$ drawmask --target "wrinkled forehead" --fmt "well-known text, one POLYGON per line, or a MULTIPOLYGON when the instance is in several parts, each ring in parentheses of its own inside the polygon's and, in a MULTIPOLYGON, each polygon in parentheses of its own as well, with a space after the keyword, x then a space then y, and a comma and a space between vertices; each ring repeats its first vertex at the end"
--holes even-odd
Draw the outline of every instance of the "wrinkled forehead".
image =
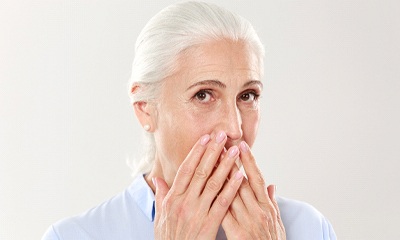
POLYGON ((165 95, 174 92, 179 93, 183 93, 191 89, 197 90, 191 86, 201 86, 205 88, 210 87, 216 87, 220 89, 224 89, 235 94, 251 84, 253 86, 257 85, 262 90, 260 66, 257 56, 253 51, 244 44, 240 42, 234 42, 220 41, 197 45, 186 50, 181 55, 176 62, 174 73, 167 77, 163 83, 165 95), (217 86, 225 86, 222 88, 217 86))
POLYGON ((214 41, 196 45, 189 48, 182 52, 176 60, 175 71, 178 72, 183 70, 188 71, 193 71, 199 73, 203 71, 211 71, 224 73, 246 71, 251 73, 252 77, 260 80, 262 76, 261 69, 262 60, 260 60, 255 52, 243 41, 233 41, 223 39, 225 40, 214 41))

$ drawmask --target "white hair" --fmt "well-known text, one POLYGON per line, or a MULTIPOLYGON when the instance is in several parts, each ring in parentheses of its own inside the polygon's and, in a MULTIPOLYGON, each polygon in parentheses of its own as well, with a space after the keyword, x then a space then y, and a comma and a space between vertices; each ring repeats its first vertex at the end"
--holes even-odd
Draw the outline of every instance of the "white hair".
MULTIPOLYGON (((234 41, 242 41, 247 44, 258 58, 260 65, 260 74, 263 75, 263 68, 264 48, 258 36, 249 21, 234 13, 213 4, 201 2, 194 2, 190 1, 172 5, 164 9, 153 17, 145 26, 138 37, 135 47, 135 56, 132 67, 132 74, 130 80, 129 88, 131 103, 142 102, 147 102, 156 103, 160 94, 162 86, 162 81, 173 73, 176 67, 175 63, 180 53, 193 46, 212 41, 226 39, 234 41), (133 87, 137 85, 141 86, 139 91, 132 92, 133 87)), ((133 175, 140 173, 146 173, 150 171, 153 166, 155 155, 155 143, 153 134, 145 132, 145 138, 144 155, 137 164, 132 164, 134 170, 133 175)))

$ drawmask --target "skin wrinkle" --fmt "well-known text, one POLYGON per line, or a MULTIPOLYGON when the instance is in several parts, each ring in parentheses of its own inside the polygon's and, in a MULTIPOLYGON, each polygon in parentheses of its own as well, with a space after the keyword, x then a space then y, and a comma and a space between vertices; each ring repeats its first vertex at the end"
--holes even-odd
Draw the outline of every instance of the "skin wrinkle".
MULTIPOLYGON (((226 86, 225 84, 217 80, 206 80, 196 83, 188 88, 189 89, 193 88, 198 89, 194 87, 197 86, 203 86, 204 84, 204 88, 205 88, 211 84, 210 88, 212 88, 212 86, 217 86, 223 89, 220 90, 223 91, 226 86)), ((262 90, 262 84, 260 81, 252 80, 243 85, 243 88, 254 86, 255 86, 259 89, 256 91, 261 92, 262 90)), ((236 96, 231 100, 229 100, 228 104, 231 104, 236 105, 236 96)), ((254 107, 255 110, 258 110, 258 101, 256 101, 254 107)), ((220 94, 220 93, 219 89, 217 89, 213 92, 218 95, 220 94)), ((194 106, 190 104, 190 103, 190 99, 193 97, 189 97, 191 98, 186 100, 187 101, 185 102, 189 104, 189 106, 194 106)), ((194 89, 189 96, 190 96, 196 92, 194 89)), ((200 105, 198 110, 203 107, 201 106, 200 105)), ((216 101, 220 100, 218 97, 216 101)), ((220 104, 222 103, 218 102, 216 103, 220 104)), ((239 95, 242 94, 241 92, 239 95)), ((244 109, 247 110, 249 109, 244 109)))
MULTIPOLYGON (((203 85, 206 86, 208 85, 215 86, 222 88, 226 88, 226 85, 217 79, 211 79, 209 80, 205 80, 194 83, 194 84, 187 88, 187 91, 194 87, 203 85)), ((244 84, 243 87, 244 88, 254 85, 258 85, 262 91, 263 87, 263 85, 261 81, 257 80, 250 80, 244 84)))
POLYGON ((205 80, 197 82, 187 88, 187 91, 194 87, 199 86, 203 86, 201 85, 205 86, 209 85, 218 87, 222 88, 226 88, 226 85, 218 80, 216 79, 214 80, 205 80))
POLYGON ((216 41, 194 47, 185 51, 185 54, 178 58, 176 65, 180 67, 164 81, 159 103, 155 106, 158 117, 155 122, 157 126, 154 134, 157 148, 156 153, 155 166, 150 174, 146 176, 146 181, 154 188, 150 178, 155 177, 163 177, 170 187, 180 164, 184 159, 197 139, 202 135, 207 133, 212 135, 216 130, 224 130, 228 133, 227 149, 231 146, 236 145, 244 139, 251 147, 255 139, 259 120, 259 107, 257 102, 249 105, 237 99, 247 89, 261 93, 263 84, 258 80, 260 76, 257 58, 245 44, 238 42, 216 41), (210 105, 197 102, 193 97, 198 90, 212 88, 215 99, 210 105), (211 86, 209 80, 221 82, 211 82, 211 86))
MULTIPOLYGON (((160 103, 156 111, 159 117, 155 123, 158 127, 154 134, 157 151, 155 158, 155 165, 151 173, 146 176, 146 180, 156 177, 157 188, 156 195, 156 210, 160 215, 173 213, 186 215, 165 224, 159 224, 157 214, 155 228, 166 231, 180 232, 175 236, 181 239, 196 237, 200 231, 204 231, 204 237, 208 234, 214 237, 219 225, 213 224, 209 233, 208 228, 213 220, 205 210, 210 209, 212 215, 216 216, 215 223, 221 223, 229 236, 258 237, 268 235, 268 228, 253 233, 246 231, 254 227, 250 222, 238 224, 227 212, 229 204, 232 204, 230 210, 242 220, 252 218, 253 214, 259 212, 256 206, 263 207, 262 211, 268 209, 258 204, 253 194, 260 198, 262 194, 257 194, 261 189, 254 192, 250 189, 238 189, 243 180, 243 175, 238 172, 234 175, 237 184, 231 179, 231 187, 225 186, 220 195, 216 197, 214 193, 203 189, 207 181, 195 181, 197 175, 185 177, 178 171, 177 181, 173 182, 178 168, 192 147, 202 149, 198 156, 194 156, 192 151, 183 164, 189 164, 200 171, 205 170, 206 176, 211 172, 224 147, 230 149, 228 154, 238 147, 228 148, 243 141, 251 147, 255 140, 260 116, 257 96, 261 94, 262 85, 258 84, 256 89, 253 79, 260 79, 259 70, 252 67, 257 66, 253 53, 244 45, 238 43, 220 42, 216 41, 196 48, 196 52, 203 54, 203 59, 191 58, 189 54, 179 65, 180 69, 166 82, 162 91, 160 103), (184 91, 189 84, 197 83, 192 79, 216 79, 210 87, 200 83, 193 87, 193 91, 184 91), (198 139, 206 133, 212 135, 212 141, 205 149, 203 144, 199 145, 198 139), (201 206, 201 203, 212 204, 213 199, 224 204, 224 197, 226 201, 226 207, 201 206), (158 211, 165 204, 170 205, 170 212, 158 211), (167 185, 176 187, 178 193, 184 191, 184 195, 176 195, 174 190, 169 189, 167 185), (237 227, 232 228, 232 221, 237 227), (212 62, 204 66, 204 62, 212 62), (228 221, 228 225, 224 224, 224 220, 228 221), (181 99, 190 99, 185 102, 181 99), (244 198, 240 196, 243 191, 244 198), (234 199, 235 193, 238 199, 234 199)), ((212 184, 213 176, 220 183, 224 182, 230 170, 235 169, 233 158, 238 152, 226 156, 223 160, 232 160, 229 167, 219 167, 207 182, 212 184)), ((242 151, 246 170, 253 169, 250 151, 242 151)))
POLYGON ((256 137, 260 116, 258 97, 262 91, 262 83, 256 79, 261 79, 259 62, 254 53, 242 42, 224 40, 205 43, 187 51, 176 63, 176 71, 163 82, 159 102, 152 112, 157 112, 158 118, 151 121, 156 125, 154 135, 156 149, 155 162, 152 171, 144 178, 155 191, 150 179, 155 178, 157 188, 155 192, 156 208, 155 231, 160 239, 164 239, 163 232, 172 238, 186 239, 195 238, 215 238, 220 223, 229 239, 239 237, 246 239, 270 239, 276 227, 271 210, 274 206, 266 194, 266 189, 256 180, 260 171, 250 150, 256 137), (247 181, 236 167, 233 161, 240 156, 250 177, 247 181), (182 163, 194 169, 194 175, 190 176, 177 170, 182 163), (229 149, 218 168, 213 169, 225 148, 229 149), (159 222, 158 217, 175 215, 169 222, 159 222), (219 191, 231 171, 235 172, 232 179, 219 191), (212 140, 207 144, 202 144, 202 137, 210 135, 212 140), (240 151, 229 155, 239 144, 241 147, 240 151), (199 149, 198 155, 193 149, 199 149))

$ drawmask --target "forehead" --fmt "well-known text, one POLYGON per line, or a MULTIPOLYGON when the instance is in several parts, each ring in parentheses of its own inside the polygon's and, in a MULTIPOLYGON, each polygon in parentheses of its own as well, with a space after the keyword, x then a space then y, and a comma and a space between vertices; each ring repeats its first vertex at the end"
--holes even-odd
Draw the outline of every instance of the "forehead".
POLYGON ((249 79, 256 80, 260 80, 260 62, 252 50, 245 43, 241 41, 219 40, 194 46, 186 50, 181 54, 176 62, 176 71, 174 75, 179 75, 184 78, 184 82, 191 83, 194 81, 219 78, 218 80, 223 81, 229 79, 239 79, 244 80, 249 79))

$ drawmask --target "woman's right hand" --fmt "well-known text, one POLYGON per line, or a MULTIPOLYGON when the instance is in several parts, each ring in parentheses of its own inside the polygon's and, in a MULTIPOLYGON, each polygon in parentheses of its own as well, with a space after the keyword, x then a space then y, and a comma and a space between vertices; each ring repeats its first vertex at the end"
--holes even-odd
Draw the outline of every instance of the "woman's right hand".
POLYGON ((217 167, 215 167, 223 149, 227 138, 225 133, 221 131, 212 139, 207 135, 203 136, 194 146, 179 168, 171 188, 169 188, 165 181, 160 178, 154 178, 153 181, 156 186, 155 203, 155 207, 156 211, 154 228, 155 232, 155 239, 215 239, 220 225, 229 207, 232 202, 243 179, 243 174, 239 171, 226 183, 225 183, 239 153, 238 146, 232 146, 220 161, 217 167))

